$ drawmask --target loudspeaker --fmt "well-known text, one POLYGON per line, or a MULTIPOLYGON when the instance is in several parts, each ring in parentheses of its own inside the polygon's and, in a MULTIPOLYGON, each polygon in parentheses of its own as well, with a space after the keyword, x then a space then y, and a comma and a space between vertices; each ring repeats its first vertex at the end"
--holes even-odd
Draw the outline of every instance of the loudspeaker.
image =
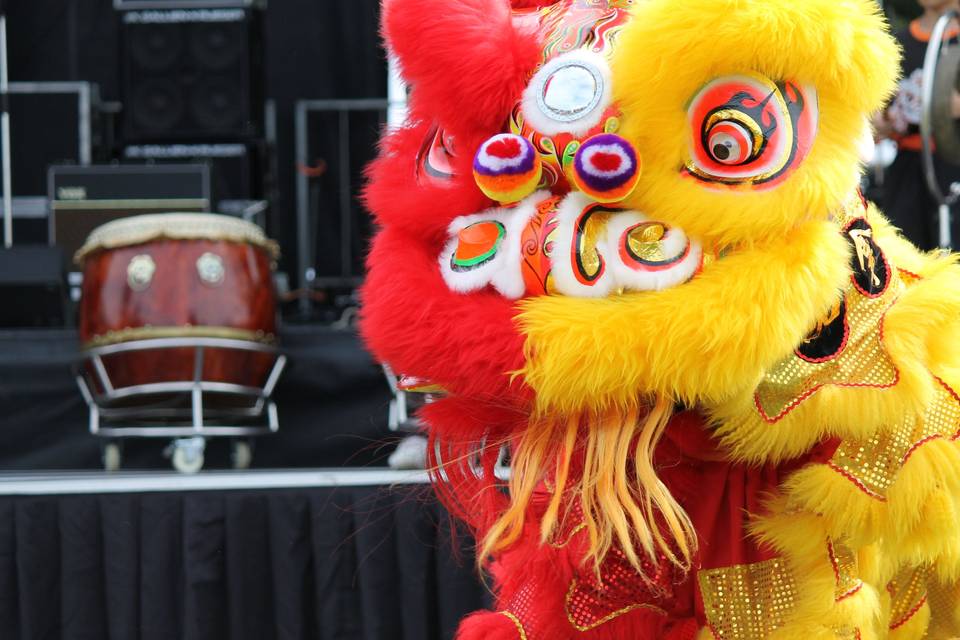
POLYGON ((67 293, 63 255, 59 248, 46 246, 15 246, 11 248, 0 248, 0 298, 6 302, 0 305, 0 326, 7 327, 63 326, 66 315, 67 293))
POLYGON ((254 8, 236 7, 232 8, 199 8, 168 10, 122 10, 121 49, 124 105, 123 130, 127 143, 177 141, 228 141, 254 138, 261 135, 263 127, 264 95, 262 12, 254 8))

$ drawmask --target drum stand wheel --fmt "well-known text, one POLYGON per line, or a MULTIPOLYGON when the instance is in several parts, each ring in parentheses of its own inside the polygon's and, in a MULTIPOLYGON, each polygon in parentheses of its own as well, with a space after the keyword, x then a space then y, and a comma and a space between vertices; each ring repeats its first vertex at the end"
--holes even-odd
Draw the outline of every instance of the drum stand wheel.
POLYGON ((253 458, 253 445, 251 441, 238 439, 231 441, 231 451, 230 456, 232 468, 236 470, 245 470, 250 468, 253 458))
POLYGON ((204 462, 204 451, 206 443, 203 437, 194 437, 192 438, 180 438, 173 441, 165 452, 171 457, 172 465, 175 470, 181 473, 188 474, 193 474, 197 473, 202 469, 204 462))
POLYGON ((114 472, 119 471, 122 465, 122 450, 119 441, 109 441, 102 445, 101 456, 104 470, 108 472, 114 472))

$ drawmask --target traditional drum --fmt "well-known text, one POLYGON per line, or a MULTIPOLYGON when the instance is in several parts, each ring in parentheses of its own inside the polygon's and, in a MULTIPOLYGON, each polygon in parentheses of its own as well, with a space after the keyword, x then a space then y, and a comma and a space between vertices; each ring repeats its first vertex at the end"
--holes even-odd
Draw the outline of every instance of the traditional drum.
MULTIPOLYGON (((74 259, 84 268, 79 320, 79 334, 85 349, 160 338, 225 338, 258 343, 275 343, 276 309, 272 273, 278 247, 254 224, 223 215, 173 213, 135 216, 114 221, 95 229, 74 259)), ((110 386, 117 388, 196 380, 262 388, 275 360, 275 354, 207 346, 203 351, 201 376, 195 369, 197 349, 187 347, 171 349, 146 349, 114 353, 101 358, 110 386)))

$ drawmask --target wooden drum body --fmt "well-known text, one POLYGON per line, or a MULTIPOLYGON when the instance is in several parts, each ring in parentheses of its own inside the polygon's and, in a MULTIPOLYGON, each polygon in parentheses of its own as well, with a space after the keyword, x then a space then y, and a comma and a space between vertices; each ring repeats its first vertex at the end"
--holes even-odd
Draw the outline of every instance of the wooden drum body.
MULTIPOLYGON (((83 283, 80 310, 80 336, 85 350, 161 338, 223 338, 267 345, 275 344, 276 306, 272 274, 278 248, 255 225, 227 216, 212 214, 160 214, 130 217, 115 221, 96 229, 76 257, 83 266, 83 283)), ((119 388, 198 379, 255 388, 264 385, 276 358, 275 354, 213 347, 204 348, 200 366, 194 348, 128 350, 101 357, 110 385, 119 388)))

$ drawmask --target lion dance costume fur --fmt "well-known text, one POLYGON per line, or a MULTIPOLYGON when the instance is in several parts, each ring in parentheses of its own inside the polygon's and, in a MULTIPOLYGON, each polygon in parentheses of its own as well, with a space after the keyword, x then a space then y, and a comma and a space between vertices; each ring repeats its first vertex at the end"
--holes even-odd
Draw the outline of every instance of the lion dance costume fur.
POLYGON ((442 394, 425 409, 436 488, 449 507, 476 530, 481 560, 494 578, 497 610, 470 615, 461 623, 457 640, 947 638, 960 636, 960 272, 952 256, 919 254, 857 192, 860 146, 870 114, 883 106, 895 83, 898 51, 873 0, 419 0, 385 0, 385 36, 412 88, 409 120, 385 136, 366 196, 379 224, 364 292, 363 333, 376 356, 442 394), (511 473, 506 487, 493 473, 500 449, 510 451, 511 473))

